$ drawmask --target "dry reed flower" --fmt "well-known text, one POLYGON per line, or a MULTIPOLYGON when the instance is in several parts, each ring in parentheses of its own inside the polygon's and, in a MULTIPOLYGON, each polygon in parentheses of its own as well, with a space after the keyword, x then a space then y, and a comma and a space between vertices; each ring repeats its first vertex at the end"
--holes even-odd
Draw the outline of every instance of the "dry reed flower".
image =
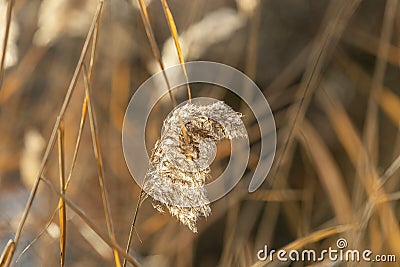
POLYGON ((209 105, 186 104, 176 109, 164 122, 163 132, 154 149, 146 176, 144 187, 145 192, 153 197, 153 206, 162 213, 165 206, 172 215, 194 232, 197 232, 196 222, 201 216, 208 217, 211 211, 205 188, 205 183, 211 176, 209 167, 216 154, 216 144, 223 139, 230 139, 248 136, 245 127, 241 119, 242 115, 236 112, 222 101, 219 101, 209 105))

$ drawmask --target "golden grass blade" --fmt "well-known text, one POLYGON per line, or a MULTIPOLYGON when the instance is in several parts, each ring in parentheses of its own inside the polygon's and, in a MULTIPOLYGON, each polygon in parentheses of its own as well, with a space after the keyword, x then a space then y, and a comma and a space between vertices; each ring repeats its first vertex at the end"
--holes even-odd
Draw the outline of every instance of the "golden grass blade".
MULTIPOLYGON (((305 63, 309 53, 311 45, 307 45, 299 54, 274 80, 267 88, 265 91, 268 92, 278 92, 282 91, 281 88, 287 88, 292 83, 295 78, 299 76, 305 67, 305 63)), ((260 225, 270 225, 271 228, 260 227, 257 232, 257 236, 256 245, 264 243, 266 239, 271 239, 274 232, 273 228, 276 223, 278 217, 280 206, 278 203, 271 203, 267 202, 266 205, 263 216, 262 216, 260 225)), ((281 171, 280 178, 275 180, 272 187, 276 190, 277 188, 282 189, 282 185, 279 185, 279 183, 284 184, 286 178, 280 179, 283 177, 287 177, 288 173, 282 174, 282 169, 281 171)), ((293 159, 286 157, 287 164, 285 163, 286 166, 290 165, 289 162, 293 159)), ((277 150, 277 154, 276 158, 281 158, 281 153, 277 150)), ((289 156, 294 154, 287 151, 287 153, 289 156)), ((275 171, 271 171, 271 173, 278 173, 275 171)), ((251 194, 258 194, 257 191, 251 194)), ((277 101, 273 101, 270 103, 274 103, 277 101)), ((276 165, 272 167, 276 169, 276 165)), ((290 168, 286 168, 287 171, 290 168)))
MULTIPOLYGON (((362 93, 366 93, 370 90, 371 79, 365 70, 358 63, 351 59, 351 58, 345 51, 341 50, 338 57, 336 58, 338 66, 343 69, 343 73, 349 78, 357 85, 357 89, 361 89, 362 93)), ((384 114, 392 121, 393 125, 398 126, 400 119, 400 98, 388 88, 381 84, 381 88, 372 92, 371 96, 373 96, 375 100, 379 105, 384 114)), ((392 163, 385 171, 381 177, 380 185, 384 185, 396 171, 400 165, 400 159, 398 156, 392 163)))
POLYGON ((14 241, 10 239, 7 244, 2 253, 0 257, 0 267, 4 267, 9 265, 12 259, 11 259, 15 249, 15 243, 14 241))
POLYGON ((45 185, 59 197, 63 199, 70 209, 76 213, 98 236, 111 248, 119 252, 125 258, 135 267, 140 267, 139 262, 131 256, 125 253, 125 251, 117 244, 115 240, 110 238, 105 234, 101 232, 96 224, 89 218, 87 216, 77 205, 64 194, 62 194, 52 182, 42 176, 41 175, 40 180, 44 182, 45 185))
POLYGON ((176 106, 176 101, 172 93, 170 84, 166 75, 164 65, 162 61, 160 52, 157 46, 157 45, 151 25, 146 5, 143 0, 138 0, 141 15, 145 29, 153 54, 155 57, 162 71, 164 79, 165 79, 168 89, 170 99, 174 107, 176 106))
MULTIPOLYGON (((90 91, 90 86, 86 69, 82 68, 85 86, 85 91, 86 97, 88 101, 88 113, 92 138, 94 152, 97 163, 98 175, 99 182, 102 198, 104 211, 106 219, 107 228, 111 239, 115 241, 115 236, 113 223, 111 217, 111 210, 105 183, 105 177, 102 158, 99 141, 95 115, 93 107, 91 102, 90 91)), ((115 249, 113 250, 115 261, 116 267, 121 267, 120 259, 118 253, 115 249)))
MULTIPOLYGON (((83 133, 83 129, 86 118, 87 108, 87 99, 85 95, 84 101, 82 107, 82 111, 79 128, 76 141, 71 165, 64 187, 65 192, 67 191, 72 175, 73 170, 76 164, 77 158, 77 154, 80 146, 82 133, 83 133)), ((46 224, 46 225, 38 235, 26 246, 18 256, 16 260, 16 263, 24 253, 39 239, 48 228, 50 225, 60 207, 60 205, 57 206, 53 212, 52 216, 50 218, 46 224)))
POLYGON ((387 45, 391 39, 394 25, 394 21, 397 10, 397 6, 398 0, 387 0, 384 17, 379 45, 374 73, 372 81, 365 122, 364 129, 364 140, 367 150, 370 155, 372 162, 376 165, 378 158, 378 151, 379 147, 378 138, 378 105, 374 97, 376 95, 380 95, 382 89, 382 85, 385 73, 388 54, 388 49, 387 45))
MULTIPOLYGON (((40 182, 40 178, 43 172, 44 168, 47 163, 50 154, 54 146, 59 126, 71 99, 72 94, 74 91, 78 78, 78 76, 82 67, 85 57, 87 53, 90 41, 93 35, 94 29, 103 8, 104 3, 103 1, 99 1, 98 5, 89 30, 80 56, 72 78, 71 80, 59 114, 55 123, 40 166, 37 177, 33 186, 28 200, 24 211, 17 229, 14 240, 15 242, 15 246, 17 246, 28 215, 30 210, 38 188, 40 182)), ((11 258, 14 256, 12 254, 11 258)))
MULTIPOLYGON (((370 89, 370 85, 372 82, 370 77, 364 69, 357 63, 348 56, 344 51, 340 51, 339 55, 340 56, 336 57, 338 65, 343 69, 343 73, 356 84, 358 89, 360 89, 366 94, 370 89), (351 73, 353 75, 348 75, 351 73)), ((392 121, 395 126, 398 126, 400 119, 400 98, 394 93, 389 89, 382 85, 379 95, 373 92, 372 95, 379 104, 382 110, 388 117, 392 121)))
POLYGON ((383 88, 380 95, 376 95, 375 97, 384 113, 388 116, 388 118, 392 120, 393 123, 397 126, 400 121, 400 98, 394 93, 390 90, 384 87, 383 88))
MULTIPOLYGON (((72 161, 67 180, 65 185, 65 189, 67 189, 72 175, 73 170, 76 164, 77 157, 77 153, 79 149, 80 146, 82 133, 86 118, 87 111, 88 99, 86 95, 85 94, 84 101, 82 107, 81 117, 77 138, 75 143, 75 147, 72 161)), ((91 54, 90 53, 89 70, 88 81, 91 82, 92 80, 94 68, 94 63, 97 47, 99 31, 100 23, 100 14, 99 18, 96 23, 95 28, 93 35, 91 54)))
POLYGON ((88 82, 91 84, 93 76, 94 70, 94 65, 97 48, 98 40, 99 36, 100 22, 100 16, 96 23, 95 28, 93 35, 92 46, 89 63, 89 69, 88 78, 88 82))
MULTIPOLYGON (((77 155, 80 146, 81 140, 81 138, 86 118, 87 111, 88 99, 86 95, 85 94, 84 101, 82 107, 81 117, 77 138, 75 143, 75 147, 72 161, 70 169, 67 177, 68 177, 65 185, 65 189, 67 189, 75 166, 76 165, 77 155)), ((96 23, 95 28, 93 35, 91 54, 90 53, 89 70, 88 81, 91 82, 92 80, 94 68, 94 63, 97 47, 99 31, 100 23, 100 19, 101 13, 96 23)))
MULTIPOLYGON (((346 225, 340 225, 320 230, 314 232, 302 238, 296 240, 287 245, 280 249, 287 251, 296 250, 297 250, 302 248, 309 244, 316 242, 334 235, 343 233, 352 230, 356 229, 355 225, 348 224, 346 225)), ((260 267, 268 265, 271 261, 269 258, 267 260, 262 262, 260 261, 250 266, 251 267, 260 267)))
MULTIPOLYGON (((73 157, 69 173, 63 187, 65 193, 68 188, 77 159, 77 154, 79 150, 82 135, 87 112, 87 98, 85 94, 83 105, 82 104, 82 109, 80 123, 74 150, 73 157)), ((56 214, 59 209, 61 213, 61 207, 66 207, 61 198, 59 204, 54 211, 47 224, 42 230, 23 250, 17 258, 17 262, 21 256, 39 239, 50 225, 56 214)), ((100 20, 98 19, 97 21, 92 43, 92 48, 90 58, 90 81, 93 75, 95 52, 96 52, 97 44, 98 37, 99 25, 100 20)), ((63 164, 65 163, 63 160, 63 164)), ((62 231, 62 227, 61 228, 62 231)))
POLYGON ((181 64, 184 75, 187 83, 186 84, 189 102, 191 103, 191 90, 189 85, 187 73, 183 56, 182 50, 179 42, 179 38, 177 28, 172 14, 169 8, 168 4, 166 0, 161 0, 166 18, 168 23, 169 28, 174 41, 174 42, 177 52, 180 64, 181 64))
MULTIPOLYGON (((381 230, 388 242, 390 248, 393 253, 400 254, 400 229, 392 206, 385 202, 380 201, 383 199, 387 199, 388 197, 383 187, 379 186, 380 182, 375 166, 371 162, 362 142, 357 133, 346 112, 337 99, 327 91, 320 91, 317 95, 318 100, 326 113, 331 124, 338 138, 356 169, 361 184, 368 195, 368 201, 373 207, 379 216, 381 230)), ((367 224, 369 217, 360 221, 363 231, 367 224)))
MULTIPOLYGON (((64 267, 65 263, 66 247, 66 209, 65 204, 62 198, 60 198, 58 206, 59 214, 60 236, 60 261, 61 267, 64 267)), ((64 125, 62 120, 58 132, 58 144, 59 166, 60 192, 65 195, 65 161, 64 157, 65 153, 64 146, 64 125)))
POLYGON ((299 128, 300 130, 299 138, 300 136, 300 142, 308 153, 310 160, 315 167, 319 178, 328 196, 334 211, 335 211, 338 221, 341 224, 351 223, 353 220, 353 210, 350 198, 345 185, 344 179, 341 174, 336 162, 317 131, 307 120, 304 120, 299 128))
MULTIPOLYGON (((74 151, 70 169, 64 186, 65 193, 67 190, 69 186, 70 180, 71 182, 72 173, 75 167, 77 159, 77 155, 81 143, 81 139, 86 119, 87 109, 87 98, 85 94, 84 101, 82 107, 81 117, 80 122, 78 133, 76 138, 74 151)), ((18 256, 16 260, 16 263, 24 253, 39 239, 50 225, 56 214, 59 211, 60 205, 58 205, 51 216, 46 225, 38 235, 26 246, 18 256)))
POLYGON ((329 54, 336 45, 354 11, 356 10, 361 1, 357 0, 350 1, 344 0, 346 1, 335 1, 331 2, 325 17, 324 20, 324 27, 315 40, 311 51, 310 60, 302 79, 299 92, 299 103, 293 106, 289 113, 291 118, 291 120, 287 135, 286 134, 282 152, 277 161, 277 166, 274 170, 274 173, 268 179, 271 184, 271 179, 275 179, 281 167, 281 164, 285 162, 284 160, 294 143, 292 139, 295 135, 297 129, 297 125, 302 121, 308 108, 323 66, 329 54))
POLYGON ((3 84, 4 68, 6 56, 8 40, 10 31, 11 21, 12 12, 14 1, 15 0, 9 0, 7 4, 6 18, 5 29, 3 40, 3 44, 2 53, 0 64, 0 92, 3 84))
POLYGON ((396 201, 400 200, 400 192, 396 192, 391 194, 388 196, 388 201, 396 201))
POLYGON ((400 154, 391 164, 386 170, 382 176, 381 177, 381 183, 384 184, 385 184, 400 167, 400 154))
POLYGON ((87 108, 88 99, 87 98, 85 94, 84 101, 82 107, 80 123, 75 145, 73 156, 71 164, 64 188, 67 190, 72 176, 72 173, 75 167, 77 160, 77 153, 78 153, 81 142, 82 132, 83 134, 84 125, 86 120, 87 108))
MULTIPOLYGON (((83 132, 83 128, 85 123, 87 111, 88 99, 85 93, 84 101, 82 107, 81 117, 77 138, 75 143, 75 147, 72 161, 67 180, 65 185, 65 189, 67 189, 72 175, 73 170, 76 164, 77 157, 77 153, 79 149, 81 141, 81 137, 83 132)), ((94 64, 97 47, 99 32, 100 24, 100 20, 101 14, 100 14, 95 26, 95 30, 94 30, 92 42, 92 46, 89 63, 89 72, 88 79, 89 83, 91 83, 93 75, 94 69, 94 64)))
MULTIPOLYGON (((379 39, 373 35, 369 33, 363 31, 357 28, 357 29, 353 28, 348 30, 344 36, 343 40, 348 44, 369 54, 375 56, 377 56, 379 44, 379 39)), ((388 51, 388 55, 387 62, 395 66, 400 66, 400 63, 398 59, 400 54, 400 49, 396 46, 388 43, 386 44, 388 51)))

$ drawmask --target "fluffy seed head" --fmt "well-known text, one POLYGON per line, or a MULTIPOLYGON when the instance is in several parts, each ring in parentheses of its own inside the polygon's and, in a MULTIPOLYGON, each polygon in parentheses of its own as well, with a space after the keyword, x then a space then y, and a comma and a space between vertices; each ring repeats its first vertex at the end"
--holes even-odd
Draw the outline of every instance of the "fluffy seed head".
POLYGON ((205 217, 210 216, 211 210, 204 183, 211 177, 209 166, 216 153, 216 143, 226 138, 230 139, 248 136, 240 115, 223 102, 219 101, 209 105, 186 104, 174 110, 171 115, 164 122, 163 132, 156 144, 150 161, 150 165, 145 178, 144 191, 153 197, 153 207, 162 212, 165 208, 182 223, 194 232, 197 232, 196 223, 200 216, 205 217))

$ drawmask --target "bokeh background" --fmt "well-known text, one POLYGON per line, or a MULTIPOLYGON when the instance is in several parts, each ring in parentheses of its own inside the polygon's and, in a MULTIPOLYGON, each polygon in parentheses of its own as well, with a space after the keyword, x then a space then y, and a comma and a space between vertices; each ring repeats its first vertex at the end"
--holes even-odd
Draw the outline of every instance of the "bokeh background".
MULTIPOLYGON (((346 238, 351 249, 370 249, 376 254, 395 254, 400 261, 399 203, 400 193, 397 157, 400 153, 399 125, 400 119, 400 49, 400 3, 396 0, 379 1, 303 0, 169 0, 169 4, 180 34, 185 60, 210 60, 230 65, 246 73, 263 91, 275 115, 278 137, 278 148, 274 166, 266 182, 255 193, 247 194, 248 179, 257 163, 259 150, 259 131, 247 107, 235 96, 221 88, 193 85, 193 95, 222 99, 244 115, 252 146, 252 152, 246 176, 234 190, 223 199, 212 204, 212 216, 199 222, 199 233, 194 234, 168 214, 161 214, 152 207, 150 199, 145 200, 140 208, 131 250, 131 254, 144 266, 195 266, 262 266, 255 256, 266 245, 273 250, 286 246, 319 250, 335 247, 338 237, 346 238)), ((4 76, 0 96, 0 251, 14 235, 38 171, 41 160, 77 62, 97 5, 97 0, 15 0, 4 76)), ((159 70, 148 41, 136 1, 113 0, 105 2, 101 21, 92 88, 93 105, 95 110, 105 173, 106 185, 118 244, 125 246, 140 189, 129 174, 122 153, 121 132, 123 117, 131 95, 146 79, 159 70)), ((22 255, 14 266, 59 266, 59 235, 58 216, 48 222, 58 203, 58 197, 41 183, 14 258, 40 233, 40 238, 22 255)), ((76 164, 67 194, 103 232, 107 232, 88 120, 86 121, 76 164)), ((111 250, 72 210, 67 210, 67 243, 66 266, 110 266, 114 264, 111 250)), ((178 59, 160 0, 147 1, 149 15, 156 40, 166 66, 176 64, 178 59)), ((84 93, 83 79, 81 74, 65 116, 65 154, 67 170, 70 166, 80 122, 84 93)), ((163 119, 172 109, 167 95, 158 104, 147 125, 147 144, 150 151, 160 134, 163 119)), ((43 175, 58 186, 58 155, 55 146, 43 175)), ((226 143, 221 145, 211 169, 216 176, 222 171, 229 156, 226 143)), ((346 266, 346 262, 292 262, 283 266, 346 266)), ((0 0, 0 39, 4 36, 7 1, 0 0)), ((184 87, 173 91, 178 103, 187 99, 184 87)), ((390 263, 374 263, 374 266, 391 266, 390 263)), ((371 266, 371 263, 358 263, 357 266, 371 266)))

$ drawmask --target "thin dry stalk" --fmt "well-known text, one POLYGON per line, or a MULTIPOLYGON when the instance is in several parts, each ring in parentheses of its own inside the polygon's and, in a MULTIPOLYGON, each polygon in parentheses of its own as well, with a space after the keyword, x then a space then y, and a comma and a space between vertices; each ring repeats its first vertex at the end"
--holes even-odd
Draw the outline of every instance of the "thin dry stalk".
POLYGON ((71 200, 64 194, 60 193, 56 186, 49 180, 43 177, 40 177, 40 180, 44 182, 45 185, 59 197, 63 199, 70 209, 76 213, 102 240, 111 248, 119 252, 129 262, 135 267, 139 267, 140 265, 138 261, 131 256, 126 253, 116 242, 100 231, 95 222, 88 218, 88 216, 71 200))
POLYGON ((339 167, 318 133, 308 121, 304 120, 300 128, 300 142, 307 151, 310 158, 311 158, 322 184, 326 191, 334 211, 335 211, 338 221, 341 224, 351 223, 353 220, 353 211, 351 201, 345 185, 344 179, 339 170, 339 167))
POLYGON ((3 84, 4 68, 6 56, 8 41, 10 31, 12 12, 13 8, 14 0, 9 0, 7 4, 6 19, 6 28, 4 34, 3 42, 2 55, 0 63, 0 92, 3 84))
POLYGON ((35 238, 31 241, 29 243, 21 252, 16 259, 15 263, 16 262, 18 262, 23 255, 24 255, 26 251, 28 251, 35 242, 40 239, 40 238, 46 231, 50 226, 55 216, 59 210, 59 207, 56 207, 46 224, 45 226, 35 238))
MULTIPOLYGON (((90 91, 90 86, 86 69, 82 68, 85 86, 85 94, 88 101, 88 113, 92 138, 95 157, 97 162, 99 183, 102 197, 104 211, 106 219, 107 228, 111 239, 115 241, 115 237, 114 228, 111 216, 111 210, 105 183, 105 177, 103 164, 98 135, 96 118, 94 112, 91 100, 90 91)), ((116 266, 120 267, 121 265, 118 253, 115 249, 113 250, 116 266)))
MULTIPOLYGON (((86 118, 88 101, 86 94, 85 93, 84 101, 82 107, 80 123, 74 150, 71 166, 67 178, 68 176, 65 186, 65 191, 68 187, 69 183, 72 176, 72 173, 75 167, 77 158, 77 154, 81 143, 81 139, 86 118)), ((89 62, 89 68, 88 81, 91 83, 93 75, 94 67, 94 63, 97 47, 99 33, 100 23, 100 19, 98 19, 96 23, 95 28, 93 35, 92 46, 89 62)))
POLYGON ((228 210, 227 215, 227 220, 225 232, 224 237, 224 246, 220 259, 219 266, 231 266, 232 264, 232 254, 231 254, 234 243, 235 232, 236 232, 240 208, 239 210, 239 206, 236 202, 236 204, 234 204, 232 208, 228 210))
MULTIPOLYGON (((58 206, 59 213, 60 235, 60 261, 61 267, 64 267, 65 263, 66 247, 66 228, 67 224, 66 219, 66 209, 65 204, 62 198, 60 198, 58 206)), ((59 166, 60 192, 65 195, 65 161, 64 138, 64 126, 62 121, 58 131, 58 144, 59 166)))
MULTIPOLYGON (((351 59, 349 55, 347 55, 345 51, 341 50, 339 51, 336 62, 342 69, 343 73, 346 74, 349 79, 357 85, 357 89, 361 89, 361 92, 366 93, 370 90, 370 86, 372 82, 370 77, 366 71, 358 63, 351 59)), ((392 122, 396 126, 398 126, 400 119, 400 98, 388 88, 382 85, 382 89, 380 89, 380 94, 372 94, 375 99, 379 104, 381 109, 392 122)))
MULTIPOLYGON (((153 53, 161 69, 168 88, 168 91, 173 107, 175 107, 177 103, 172 93, 171 87, 165 72, 165 68, 162 60, 160 52, 157 46, 147 10, 144 0, 138 0, 140 8, 141 15, 144 25, 149 42, 153 53)), ((183 55, 179 41, 177 29, 171 12, 166 1, 161 0, 163 5, 165 15, 168 22, 169 28, 175 44, 178 55, 187 83, 187 90, 189 102, 191 102, 191 92, 188 80, 186 69, 184 65, 185 61, 184 60, 183 55)), ((142 187, 139 194, 138 202, 135 211, 133 219, 131 225, 127 243, 126 248, 126 253, 129 253, 130 248, 137 218, 141 203, 145 194, 142 187)), ((180 119, 181 127, 182 131, 186 141, 187 139, 186 129, 184 126, 182 121, 180 119)), ((125 267, 127 263, 125 259, 122 266, 125 267)))
MULTIPOLYGON (((85 94, 84 99, 82 106, 81 117, 77 136, 76 138, 74 151, 70 169, 64 186, 64 193, 66 192, 69 186, 72 176, 73 171, 76 165, 77 159, 77 155, 80 147, 82 134, 83 132, 84 126, 86 119, 88 100, 87 96, 85 94)), ((60 207, 58 206, 54 211, 52 215, 48 221, 46 225, 38 235, 23 249, 19 256, 18 256, 16 261, 18 261, 21 256, 41 237, 48 228, 53 220, 60 207)), ((95 50, 93 49, 92 48, 91 60, 94 55, 93 51, 95 50)), ((93 70, 93 63, 90 68, 90 70, 93 70)), ((92 46, 95 47, 95 41, 92 46)), ((98 40, 94 38, 93 40, 98 40)), ((89 61, 92 62, 92 60, 89 61)))
MULTIPOLYGON (((65 182, 64 191, 66 192, 69 186, 71 180, 72 174, 76 164, 77 160, 77 156, 81 142, 81 138, 86 118, 87 108, 87 99, 85 95, 84 100, 82 107, 82 110, 79 128, 77 136, 75 143, 75 146, 72 160, 71 165, 67 178, 65 182)), ((16 263, 24 253, 41 237, 51 224, 55 216, 59 209, 59 207, 56 207, 49 219, 46 225, 38 235, 26 246, 18 256, 16 260, 16 263)))
MULTIPOLYGON (((129 253, 132 241, 134 230, 135 232, 135 225, 136 223, 139 210, 142 203, 142 201, 145 195, 143 188, 141 188, 140 193, 138 200, 138 202, 135 209, 134 214, 131 225, 130 229, 127 243, 125 251, 128 255, 129 253)), ((128 260, 124 259, 122 266, 125 267, 127 263, 127 261, 128 260)))
MULTIPOLYGON (((305 62, 310 50, 310 45, 307 45, 291 63, 281 72, 279 76, 275 78, 273 82, 270 84, 266 90, 266 92, 272 92, 281 91, 280 87, 281 88, 287 88, 290 84, 303 70, 305 66, 305 62)), ((261 226, 266 225, 272 226, 268 228, 264 227, 260 227, 257 233, 256 247, 259 244, 263 244, 267 240, 272 241, 272 236, 274 232, 274 227, 277 221, 279 213, 280 205, 279 203, 267 203, 265 208, 263 214, 260 224, 261 226)), ((278 187, 280 189, 283 187, 285 179, 275 179, 276 182, 273 183, 273 188, 275 191, 278 187)), ((287 174, 280 173, 281 177, 287 177, 287 174)), ((288 156, 285 160, 290 162, 291 158, 288 156)), ((270 103, 277 103, 276 99, 270 103)), ((281 155, 277 153, 277 159, 281 155)), ((286 152, 290 155, 293 153, 286 152)), ((286 165, 290 165, 287 161, 286 165)), ((286 168, 287 171, 290 168, 286 168)), ((252 195, 256 193, 255 191, 252 195)))
MULTIPOLYGON (((174 108, 176 105, 176 101, 172 93, 171 87, 168 79, 165 72, 165 68, 161 58, 161 54, 158 48, 151 25, 146 5, 143 0, 138 0, 139 8, 145 29, 153 54, 157 61, 162 71, 164 79, 165 79, 168 89, 169 96, 174 108)), ((132 221, 129 234, 125 252, 129 253, 130 248, 137 218, 140 207, 142 200, 143 194, 144 192, 141 186, 139 194, 138 201, 132 221)), ((127 262, 125 258, 123 262, 123 267, 126 267, 127 262)))
MULTIPOLYGON (((282 88, 288 88, 293 82, 296 78, 300 76, 306 66, 307 57, 310 55, 311 44, 307 44, 302 50, 274 79, 271 83, 265 90, 268 93, 281 92, 282 88)), ((274 104, 275 101, 271 101, 271 104, 274 104)))
POLYGON ((75 167, 77 160, 77 156, 81 142, 81 139, 86 119, 87 109, 88 100, 85 94, 84 100, 82 106, 81 116, 79 128, 77 136, 75 143, 75 146, 72 160, 71 164, 65 185, 65 190, 67 190, 72 176, 73 171, 75 167))
POLYGON ((386 7, 379 45, 377 56, 377 60, 372 81, 369 100, 367 109, 364 132, 364 141, 366 145, 366 148, 371 157, 372 162, 376 164, 378 157, 378 105, 374 97, 376 95, 380 95, 382 89, 382 85, 385 73, 388 54, 388 48, 387 44, 390 42, 393 30, 395 16, 397 9, 398 0, 390 0, 386 2, 386 7))
POLYGON ((315 40, 310 58, 310 62, 307 67, 300 86, 300 102, 293 107, 290 114, 292 121, 290 124, 287 136, 286 136, 281 155, 279 156, 274 173, 269 177, 269 181, 276 178, 282 163, 283 163, 288 151, 291 151, 294 142, 293 139, 298 125, 302 120, 311 101, 312 96, 319 78, 323 65, 331 51, 336 45, 346 26, 349 20, 361 1, 360 0, 346 1, 335 1, 330 3, 323 25, 325 26, 315 40))
POLYGON ((400 167, 400 154, 390 165, 386 170, 382 176, 381 177, 381 181, 382 185, 386 183, 394 174, 400 167))
POLYGON ((184 64, 185 64, 185 59, 184 61, 182 50, 179 41, 178 33, 174 19, 172 14, 169 8, 168 4, 166 0, 161 0, 166 18, 168 23, 169 28, 174 41, 178 56, 186 81, 187 92, 189 101, 190 104, 191 102, 191 91, 188 79, 186 68, 184 64))
MULTIPOLYGON (((318 100, 325 111, 338 138, 356 169, 359 174, 358 178, 368 196, 367 203, 371 204, 373 208, 369 208, 370 205, 365 205, 370 209, 374 208, 379 216, 381 230, 388 242, 389 246, 394 253, 400 253, 400 233, 399 226, 393 208, 387 203, 380 200, 388 198, 384 188, 380 187, 380 183, 376 168, 371 162, 365 149, 357 133, 346 112, 337 99, 331 94, 324 90, 318 93, 318 100)), ((366 219, 360 218, 361 230, 367 225, 369 217, 366 219)), ((372 216, 372 211, 367 213, 372 216)))
MULTIPOLYGON (((371 55, 377 56, 378 52, 379 42, 380 40, 374 36, 357 28, 351 28, 353 29, 348 29, 343 39, 346 43, 371 55)), ((400 63, 398 59, 400 54, 400 49, 396 46, 389 43, 386 43, 388 55, 387 62, 395 66, 400 66, 400 63)))
MULTIPOLYGON (((58 129, 63 118, 70 101, 76 85, 80 71, 82 67, 89 46, 90 40, 91 40, 98 20, 102 11, 104 2, 101 0, 99 2, 89 30, 76 67, 73 76, 71 80, 65 97, 60 111, 54 126, 48 143, 33 187, 32 188, 28 201, 17 229, 14 239, 15 244, 14 248, 18 245, 26 220, 31 208, 34 198, 35 198, 40 181, 40 178, 47 163, 51 152, 55 143, 58 129)), ((13 249, 12 250, 10 258, 12 259, 15 250, 13 249)), ((12 260, 6 265, 8 267, 12 260)))
POLYGON ((4 267, 9 265, 11 261, 12 254, 15 248, 15 243, 14 241, 10 239, 7 244, 2 253, 0 257, 0 267, 4 267))
POLYGON ((176 105, 176 101, 172 93, 171 87, 165 72, 165 68, 161 58, 161 55, 157 45, 151 25, 146 5, 143 0, 138 0, 138 3, 140 7, 140 11, 143 22, 146 32, 153 54, 155 57, 162 71, 164 78, 166 82, 170 99, 174 108, 176 105))
MULTIPOLYGON (((356 62, 344 51, 340 50, 339 56, 337 58, 337 63, 342 70, 343 73, 347 75, 347 77, 357 85, 356 88, 361 90, 362 93, 366 93, 370 90, 370 86, 372 82, 370 77, 367 72, 363 69, 361 65, 356 62)), ((381 89, 372 91, 370 97, 372 96, 379 105, 384 114, 392 121, 393 125, 398 126, 400 119, 400 100, 398 96, 393 92, 389 89, 385 87, 381 83, 381 89)), ((391 166, 389 166, 380 179, 380 186, 382 186, 387 182, 397 169, 398 163, 396 159, 391 166)), ((362 197, 361 194, 356 192, 355 196, 359 198, 352 202, 358 203, 355 205, 359 205, 362 197)), ((355 190, 359 190, 363 187, 355 187, 355 190)))
MULTIPOLYGON (((64 194, 68 189, 77 160, 77 155, 80 147, 82 134, 83 132, 84 126, 86 119, 88 100, 86 94, 82 105, 82 109, 80 123, 75 145, 72 161, 66 181, 65 180, 62 187, 63 189, 64 194)), ((93 37, 91 55, 90 53, 89 77, 90 82, 93 75, 94 64, 94 60, 96 52, 98 37, 99 28, 99 24, 100 20, 97 20, 93 37)), ((59 205, 54 211, 48 222, 41 232, 25 247, 18 257, 16 261, 39 239, 50 225, 57 211, 60 211, 61 215, 62 206, 66 205, 62 203, 62 199, 60 199, 59 205)), ((65 164, 65 161, 62 162, 65 164)))
MULTIPOLYGON (((323 67, 325 62, 338 42, 349 20, 361 1, 359 0, 351 1, 337 1, 331 2, 326 13, 321 31, 315 39, 313 44, 309 62, 303 76, 299 91, 299 97, 300 101, 291 107, 289 111, 289 128, 285 134, 284 139, 283 148, 277 154, 277 161, 267 180, 273 187, 279 184, 284 185, 287 178, 293 153, 295 145, 294 137, 298 127, 304 117, 310 103, 321 73, 323 67), (280 173, 280 168, 284 169, 284 173, 280 173), (278 181, 276 184, 273 180, 278 181)), ((292 222, 292 229, 296 234, 297 223, 296 225, 298 208, 294 207, 292 203, 285 203, 284 208, 285 213, 290 219, 287 221, 292 222)))

